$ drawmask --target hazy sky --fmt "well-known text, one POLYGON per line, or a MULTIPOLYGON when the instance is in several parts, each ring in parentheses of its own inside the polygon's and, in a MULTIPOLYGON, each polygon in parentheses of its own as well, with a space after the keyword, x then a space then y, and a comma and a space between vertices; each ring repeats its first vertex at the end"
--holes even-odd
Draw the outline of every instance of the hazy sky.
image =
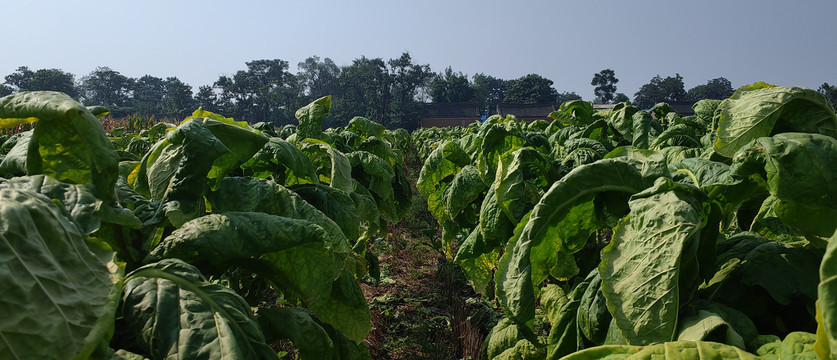
POLYGON ((245 62, 258 59, 284 59, 296 73, 296 64, 313 55, 331 58, 340 66, 360 57, 391 59, 408 50, 416 63, 429 64, 436 73, 449 66, 470 76, 478 72, 511 80, 533 72, 553 80, 559 92, 574 91, 588 100, 593 100, 592 75, 602 69, 613 68, 619 81, 617 91, 631 96, 654 76, 682 75, 687 89, 718 77, 728 78, 735 87, 759 81, 816 88, 824 82, 837 85, 837 0, 714 0, 710 1, 646 0, 629 1, 579 0, 506 0, 340 1, 336 0, 304 1, 44 1, 9 1, 0 6, 0 27, 4 33, 0 69, 0 76, 8 75, 23 64, 33 69, 58 68, 82 78, 99 66, 107 66, 127 76, 175 76, 194 87, 212 84, 221 75, 229 75, 246 68, 245 62))

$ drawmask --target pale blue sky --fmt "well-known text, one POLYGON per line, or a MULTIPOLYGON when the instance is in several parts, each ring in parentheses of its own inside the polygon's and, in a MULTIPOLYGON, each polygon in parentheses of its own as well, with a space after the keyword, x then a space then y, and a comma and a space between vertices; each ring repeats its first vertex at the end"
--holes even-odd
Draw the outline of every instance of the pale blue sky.
POLYGON ((58 68, 82 77, 99 66, 107 66, 127 76, 138 77, 147 74, 159 77, 175 76, 195 87, 212 84, 221 75, 229 75, 246 68, 245 62, 257 59, 284 59, 296 73, 296 64, 313 55, 331 58, 340 66, 362 56, 391 59, 408 50, 416 63, 430 64, 437 73, 449 66, 470 76, 479 72, 510 80, 533 72, 553 80, 558 92, 575 91, 589 101, 593 99, 592 74, 608 67, 616 71, 618 91, 631 96, 654 76, 682 75, 687 89, 724 76, 736 87, 758 81, 815 88, 825 81, 837 85, 837 0, 752 0, 670 1, 542 0, 472 1, 440 0, 406 1, 391 0, 349 1, 327 0, 314 2, 290 1, 31 1, 6 2, 0 8, 0 28, 4 32, 0 76, 8 75, 23 64, 33 69, 58 68))

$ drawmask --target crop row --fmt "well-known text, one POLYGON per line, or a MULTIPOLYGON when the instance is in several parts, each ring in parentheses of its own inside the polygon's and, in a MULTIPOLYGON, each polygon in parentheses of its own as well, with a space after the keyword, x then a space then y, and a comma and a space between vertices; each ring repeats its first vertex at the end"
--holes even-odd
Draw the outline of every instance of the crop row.
POLYGON ((250 125, 200 110, 177 125, 160 123, 135 135, 116 129, 107 134, 97 117, 108 113, 103 107, 86 108, 61 92, 24 92, 0 98, 0 126, 7 128, 36 121, 35 129, 2 139, 0 201, 0 358, 37 359, 276 359, 276 341, 291 340, 302 359, 343 359, 370 358, 363 340, 371 329, 370 312, 357 280, 365 275, 376 276, 377 258, 366 254, 366 243, 386 221, 398 221, 408 209, 412 193, 400 167, 410 138, 406 130, 392 131, 364 118, 355 118, 344 128, 321 131, 322 118, 330 109, 331 97, 321 98, 295 112, 300 124, 276 129, 265 124, 250 125))
POLYGON ((694 116, 681 116, 664 102, 645 112, 625 102, 608 111, 594 111, 589 102, 569 101, 549 116, 553 121, 522 122, 509 115, 457 128, 416 130, 411 136, 424 161, 417 187, 443 230, 442 244, 448 256, 461 266, 475 290, 501 306, 504 316, 484 341, 484 359, 538 359, 661 358, 671 359, 834 358, 837 342, 837 263, 837 186, 837 115, 823 96, 812 90, 759 83, 741 88, 726 100, 702 100, 694 105, 694 116))

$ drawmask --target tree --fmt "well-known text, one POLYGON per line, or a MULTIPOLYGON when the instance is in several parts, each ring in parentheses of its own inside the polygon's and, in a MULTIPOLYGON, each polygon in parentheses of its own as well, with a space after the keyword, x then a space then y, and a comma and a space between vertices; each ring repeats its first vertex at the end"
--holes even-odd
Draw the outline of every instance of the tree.
POLYGON ((356 116, 362 116, 383 124, 389 124, 389 106, 392 95, 390 91, 391 78, 385 62, 381 58, 369 59, 364 56, 354 60, 352 64, 341 68, 339 81, 341 97, 335 100, 332 111, 337 119, 342 122, 341 126, 348 122, 348 120, 356 116))
POLYGON ((642 109, 648 109, 658 102, 666 102, 684 100, 687 95, 685 90, 682 76, 676 73, 675 77, 667 77, 664 79, 657 75, 647 84, 643 85, 638 92, 634 93, 634 105, 642 109))
POLYGON ((149 116, 162 116, 163 114, 161 103, 162 98, 165 94, 165 84, 163 79, 149 75, 145 75, 134 81, 133 85, 131 106, 135 112, 141 114, 149 116))
POLYGON ((496 78, 482 73, 478 73, 473 76, 473 81, 472 85, 474 89, 474 96, 476 101, 480 104, 480 108, 484 111, 493 112, 488 109, 495 109, 498 104, 502 103, 505 96, 506 91, 508 91, 511 81, 496 78))
POLYGON ((396 128, 400 127, 409 130, 413 130, 418 127, 422 109, 416 98, 420 88, 426 87, 433 75, 429 65, 424 65, 414 64, 408 52, 404 52, 399 58, 388 60, 392 98, 390 106, 391 112, 390 122, 385 125, 391 128, 396 128))
POLYGON ((11 94, 14 92, 12 88, 4 84, 0 84, 0 97, 6 96, 11 94))
POLYGON ((196 105, 201 108, 205 110, 217 113, 224 113, 221 108, 219 104, 219 95, 216 93, 216 89, 212 86, 204 85, 199 87, 197 94, 195 96, 196 105))
POLYGON ((460 72, 453 72, 452 68, 448 66, 443 73, 436 74, 430 83, 429 92, 433 103, 458 103, 476 100, 475 95, 475 89, 470 82, 467 76, 460 72))
POLYGON ((611 69, 605 69, 594 75, 591 82, 591 85, 595 86, 594 91, 595 96, 600 99, 604 103, 609 103, 614 97, 617 88, 615 84, 619 81, 615 76, 615 72, 611 69))
POLYGON ((825 82, 817 90, 824 95, 834 109, 837 109, 837 86, 831 85, 825 82))
POLYGON ((580 100, 583 98, 582 97, 574 92, 563 92, 558 94, 558 97, 555 102, 555 106, 556 108, 560 107, 561 104, 568 101, 576 100, 580 100))
POLYGON ((522 104, 549 103, 554 103, 558 97, 557 91, 552 87, 553 81, 536 74, 530 74, 513 81, 505 95, 503 103, 522 104))
POLYGON ((133 94, 132 93, 134 80, 123 75, 107 67, 97 67, 95 70, 81 79, 82 101, 87 105, 100 105, 109 108, 112 115, 117 117, 129 115, 133 111, 130 107, 133 94))
POLYGON ((327 95, 338 95, 339 89, 339 85, 338 81, 340 74, 340 67, 335 64, 332 59, 326 58, 321 61, 318 56, 312 56, 297 65, 300 70, 297 75, 304 94, 309 102, 327 95))
POLYGON ((704 99, 715 99, 722 100, 731 96, 734 92, 731 82, 725 78, 721 77, 709 81, 704 85, 700 85, 688 90, 686 99, 696 101, 704 99))
POLYGON ((277 124, 286 124, 292 121, 294 112, 302 106, 301 91, 299 84, 299 79, 288 71, 289 66, 288 62, 280 59, 246 61, 247 70, 239 70, 233 77, 222 76, 213 84, 219 93, 216 104, 224 115, 231 116, 237 119, 249 122, 271 122, 277 124))
POLYGON ((10 87, 13 91, 58 91, 66 94, 73 98, 78 98, 79 92, 75 83, 75 75, 56 69, 41 69, 33 72, 27 66, 21 66, 13 73, 5 77, 6 85, 10 87))
POLYGON ((620 103, 630 101, 629 97, 625 94, 623 93, 616 93, 613 99, 613 103, 620 103))
POLYGON ((167 77, 163 83, 164 87, 164 94, 161 100, 161 108, 162 112, 165 116, 172 117, 176 119, 182 119, 189 116, 195 110, 197 103, 192 94, 192 87, 181 81, 176 77, 167 77))

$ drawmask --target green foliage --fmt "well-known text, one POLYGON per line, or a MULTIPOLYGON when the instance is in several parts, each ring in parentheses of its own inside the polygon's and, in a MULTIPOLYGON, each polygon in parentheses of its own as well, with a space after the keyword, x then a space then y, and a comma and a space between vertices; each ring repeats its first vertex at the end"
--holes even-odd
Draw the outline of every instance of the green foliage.
POLYGON ((614 99, 615 93, 617 88, 615 84, 619 81, 615 76, 615 72, 611 69, 605 69, 594 75, 591 82, 591 85, 595 86, 594 91, 595 96, 603 102, 608 103, 614 99))
POLYGON ((474 90, 469 81, 467 76, 461 73, 454 73, 450 66, 444 70, 446 72, 435 75, 430 83, 428 93, 430 94, 433 103, 460 103, 474 100, 474 90))
POLYGON ((714 79, 708 81, 707 84, 695 86, 695 87, 688 90, 686 97, 690 100, 698 101, 699 100, 710 99, 723 100, 733 95, 734 91, 730 81, 722 77, 714 79))
MULTIPOLYGON (((705 99, 694 104, 695 115, 683 117, 665 102, 641 104, 619 103, 609 112, 594 112, 589 101, 567 101, 549 116, 555 121, 523 124, 512 118, 495 117, 467 127, 414 131, 417 147, 429 155, 422 171, 434 170, 443 146, 456 150, 458 161, 433 182, 455 185, 461 201, 442 201, 446 184, 422 192, 443 229, 442 241, 458 244, 455 262, 462 268, 474 290, 499 303, 505 316, 486 340, 484 358, 696 358, 798 358, 833 357, 834 338, 828 293, 830 257, 835 229, 830 171, 837 156, 833 152, 835 114, 823 95, 808 89, 775 87, 761 83, 741 88, 726 100, 705 99), (473 167, 477 168, 486 188, 476 185, 473 167), (822 277, 817 291, 818 268, 822 277)), ((685 95, 679 75, 670 79, 654 78, 662 99, 675 100, 685 95)))
POLYGON ((733 96, 719 104, 717 128, 718 138, 714 145, 714 150, 723 156, 732 157, 738 149, 755 139, 784 132, 796 132, 819 133, 833 137, 837 136, 837 116, 823 95, 813 90, 793 87, 778 87, 762 83, 758 83, 738 89, 733 96))
POLYGON ((128 274, 125 280, 125 289, 122 296, 122 308, 126 323, 135 335, 139 346, 155 358, 189 359, 197 356, 213 359, 259 358, 267 359, 276 356, 267 344, 247 303, 229 288, 207 281, 195 267, 175 259, 168 259, 139 268, 128 274))
POLYGON ((830 359, 834 359, 837 354, 837 316, 834 305, 837 300, 837 271, 837 249, 837 235, 833 235, 829 240, 829 244, 827 248, 819 269, 819 275, 817 311, 817 320, 819 324, 817 331, 817 353, 821 358, 830 359))
MULTIPOLYGON (((446 255, 462 268, 474 290, 499 304, 504 314, 484 343, 485 358, 744 358, 829 358, 834 346, 830 264, 836 227, 831 172, 835 161, 835 113, 822 94, 809 90, 756 84, 742 88, 727 100, 704 100, 694 104, 695 116, 682 117, 664 102, 647 111, 623 102, 610 111, 597 113, 587 101, 564 102, 548 122, 523 123, 510 116, 458 128, 392 131, 365 118, 353 118, 345 128, 321 130, 332 104, 324 97, 299 110, 300 126, 255 127, 200 109, 178 126, 161 124, 138 134, 115 128, 106 136, 96 117, 107 110, 82 106, 65 95, 48 92, 20 93, 0 99, 0 123, 7 127, 35 122, 33 131, 3 139, 0 188, 0 213, 7 250, 0 277, 6 284, 0 302, 18 310, 0 320, 0 332, 17 340, 0 343, 0 349, 41 357, 59 353, 66 358, 197 358, 273 358, 277 355, 266 345, 282 339, 294 342, 299 358, 369 358, 368 348, 361 342, 371 330, 370 311, 356 280, 375 270, 376 260, 364 249, 371 237, 389 221, 398 221, 413 203, 403 164, 418 156, 424 163, 416 186, 442 229, 441 244, 446 255), (26 274, 49 280, 38 287, 23 286, 26 274), (85 296, 61 296, 66 287, 67 283, 85 296), (23 324, 36 324, 33 332, 9 332, 23 324), (34 337, 61 347, 32 346, 34 337), (41 316, 59 309, 73 317, 41 316)), ((413 65, 404 57, 390 64, 405 82, 413 65)), ((253 63, 253 75, 272 67, 253 63)))
POLYGON ((83 359, 105 349, 114 331, 114 319, 122 287, 121 276, 122 268, 114 261, 113 252, 92 244, 88 247, 85 237, 73 223, 62 214, 62 210, 43 195, 29 190, 17 190, 0 184, 0 216, 4 225, 0 231, 0 252, 3 266, 0 275, 3 293, 0 297, 4 315, 0 320, 0 332, 5 340, 0 345, 0 352, 19 358, 35 357, 50 358, 62 353, 64 358, 83 359))
POLYGON ((631 211, 616 227, 611 242, 602 252, 602 261, 599 268, 602 278, 602 289, 608 301, 608 308, 629 344, 644 345, 675 340, 678 323, 679 304, 688 302, 689 289, 697 285, 699 267, 715 264, 695 264, 692 268, 681 263, 696 258, 700 249, 700 229, 707 225, 707 215, 699 192, 661 178, 653 186, 631 197, 629 204, 631 211), (636 267, 637 262, 645 265, 636 267))
MULTIPOLYGON (((25 167, 19 169, 28 175, 45 174, 70 183, 93 183, 97 197, 111 200, 116 180, 117 166, 117 155, 107 140, 102 126, 93 114, 85 107, 63 93, 44 91, 37 92, 21 92, 0 99, 0 126, 11 127, 23 123, 39 121, 27 143, 18 141, 19 151, 15 154, 22 155, 26 148, 25 162, 14 157, 7 161, 16 161, 25 167)), ((9 168, 1 164, 0 168, 9 168)))
POLYGON ((2 352, 21 357, 76 358, 209 358, 214 359, 275 358, 277 354, 267 345, 278 340, 292 340, 302 359, 339 358, 370 358, 363 340, 371 329, 370 311, 357 280, 378 262, 366 253, 366 243, 380 227, 382 217, 397 222, 408 208, 412 190, 401 172, 408 136, 402 131, 390 131, 370 121, 356 120, 351 129, 320 130, 330 96, 299 110, 300 132, 296 127, 280 130, 290 141, 268 136, 278 134, 263 126, 259 130, 239 121, 199 109, 177 126, 161 123, 139 133, 114 128, 107 137, 92 111, 101 116, 108 109, 82 106, 63 94, 52 92, 23 92, 0 99, 0 122, 5 126, 36 122, 34 130, 4 140, 0 199, 1 237, 8 248, 0 270, 0 281, 5 283, 0 303, 15 311, 0 322, 2 352), (346 156, 336 146, 350 150, 346 156), (300 331, 285 327, 293 323, 300 331))
POLYGON ((648 109, 657 103, 671 101, 686 100, 687 94, 684 88, 683 77, 677 74, 673 77, 670 76, 663 78, 658 75, 651 79, 649 83, 642 86, 634 95, 634 105, 642 109, 648 109))
POLYGON ((30 70, 27 66, 21 66, 13 73, 5 77, 5 84, 10 87, 10 92, 1 96, 11 94, 12 90, 17 92, 24 91, 50 91, 63 92, 73 99, 77 99, 79 94, 74 75, 57 69, 41 69, 34 71, 30 70))
POLYGON ((819 92, 824 95, 829 102, 833 108, 837 109, 837 86, 831 85, 827 83, 823 83, 817 90, 819 92))
POLYGON ((555 103, 558 97, 557 91, 552 87, 553 81, 536 74, 529 74, 518 79, 514 80, 507 90, 503 99, 503 103, 518 104, 555 103))

